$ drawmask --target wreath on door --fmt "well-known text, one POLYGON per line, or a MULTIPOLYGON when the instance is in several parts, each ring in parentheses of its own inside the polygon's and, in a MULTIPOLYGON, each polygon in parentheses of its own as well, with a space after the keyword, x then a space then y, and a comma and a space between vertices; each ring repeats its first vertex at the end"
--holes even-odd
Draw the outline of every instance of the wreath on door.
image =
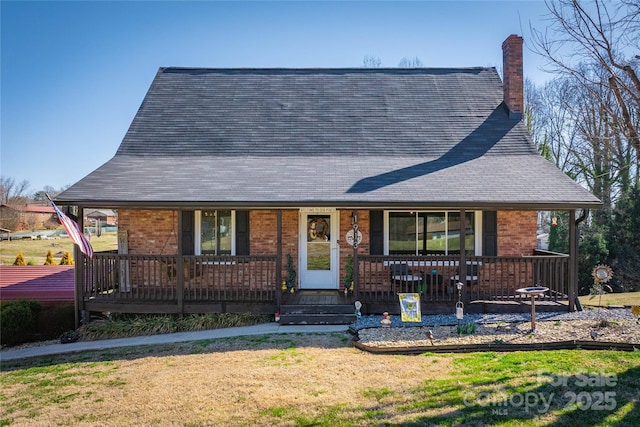
POLYGON ((308 228, 308 241, 320 240, 329 241, 329 225, 327 221, 323 218, 315 218, 309 221, 308 228))

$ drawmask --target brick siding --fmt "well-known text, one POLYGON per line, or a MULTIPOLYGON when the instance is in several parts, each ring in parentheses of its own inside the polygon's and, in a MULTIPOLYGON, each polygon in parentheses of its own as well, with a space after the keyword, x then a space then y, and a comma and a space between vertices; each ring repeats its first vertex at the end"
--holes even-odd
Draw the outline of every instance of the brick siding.
POLYGON ((129 210, 121 209, 118 211, 119 219, 119 230, 126 230, 128 235, 128 250, 130 254, 177 255, 177 236, 178 212, 171 210, 129 210))
MULTIPOLYGON (((119 209, 119 229, 128 231, 128 245, 129 253, 134 254, 177 255, 177 224, 178 212, 169 210, 133 210, 119 209)), ((533 211, 498 211, 498 256, 515 256, 530 255, 537 246, 536 234, 537 228, 537 213, 533 211)), ((274 255, 277 251, 277 218, 275 210, 252 210, 250 214, 250 254, 255 255, 274 255)), ((286 278, 286 255, 290 253, 294 262, 294 267, 298 272, 299 234, 299 210, 282 210, 283 274, 286 278)), ((353 254, 353 248, 346 243, 345 235, 352 227, 352 210, 339 210, 340 223, 339 228, 340 266, 339 283, 342 290, 346 264, 348 256, 353 254)), ((358 249, 358 254, 369 254, 369 211, 361 209, 358 213, 359 230, 363 233, 363 240, 358 249)))
POLYGON ((534 250, 537 246, 537 211, 498 211, 497 215, 498 237, 498 256, 511 256, 515 257, 532 255, 534 250))

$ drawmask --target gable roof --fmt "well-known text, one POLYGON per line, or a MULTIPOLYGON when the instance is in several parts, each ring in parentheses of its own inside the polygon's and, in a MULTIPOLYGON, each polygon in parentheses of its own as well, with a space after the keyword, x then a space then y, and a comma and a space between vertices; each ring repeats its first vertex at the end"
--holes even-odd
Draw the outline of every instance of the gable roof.
POLYGON ((600 201, 539 155, 520 121, 511 119, 502 100, 502 84, 495 68, 421 69, 214 69, 160 68, 115 157, 55 198, 58 202, 97 207, 296 207, 300 206, 484 208, 499 207, 548 209, 600 206, 600 201))

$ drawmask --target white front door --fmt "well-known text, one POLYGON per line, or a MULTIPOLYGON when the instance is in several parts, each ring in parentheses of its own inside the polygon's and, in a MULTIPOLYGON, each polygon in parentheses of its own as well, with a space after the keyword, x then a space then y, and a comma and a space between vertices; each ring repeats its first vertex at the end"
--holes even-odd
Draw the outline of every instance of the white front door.
POLYGON ((325 208, 308 208, 300 210, 300 251, 300 258, 299 262, 300 268, 300 280, 299 285, 301 289, 338 289, 339 256, 338 249, 339 218, 338 213, 335 209, 325 208))

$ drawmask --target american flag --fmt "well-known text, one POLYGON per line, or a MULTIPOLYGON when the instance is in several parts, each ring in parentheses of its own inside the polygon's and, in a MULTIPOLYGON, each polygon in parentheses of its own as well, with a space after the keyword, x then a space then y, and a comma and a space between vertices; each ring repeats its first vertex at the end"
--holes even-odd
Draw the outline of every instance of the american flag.
POLYGON ((84 254, 90 258, 93 256, 93 248, 80 229, 77 223, 68 217, 59 209, 48 195, 46 195, 54 209, 59 220, 65 229, 68 235, 84 254))

